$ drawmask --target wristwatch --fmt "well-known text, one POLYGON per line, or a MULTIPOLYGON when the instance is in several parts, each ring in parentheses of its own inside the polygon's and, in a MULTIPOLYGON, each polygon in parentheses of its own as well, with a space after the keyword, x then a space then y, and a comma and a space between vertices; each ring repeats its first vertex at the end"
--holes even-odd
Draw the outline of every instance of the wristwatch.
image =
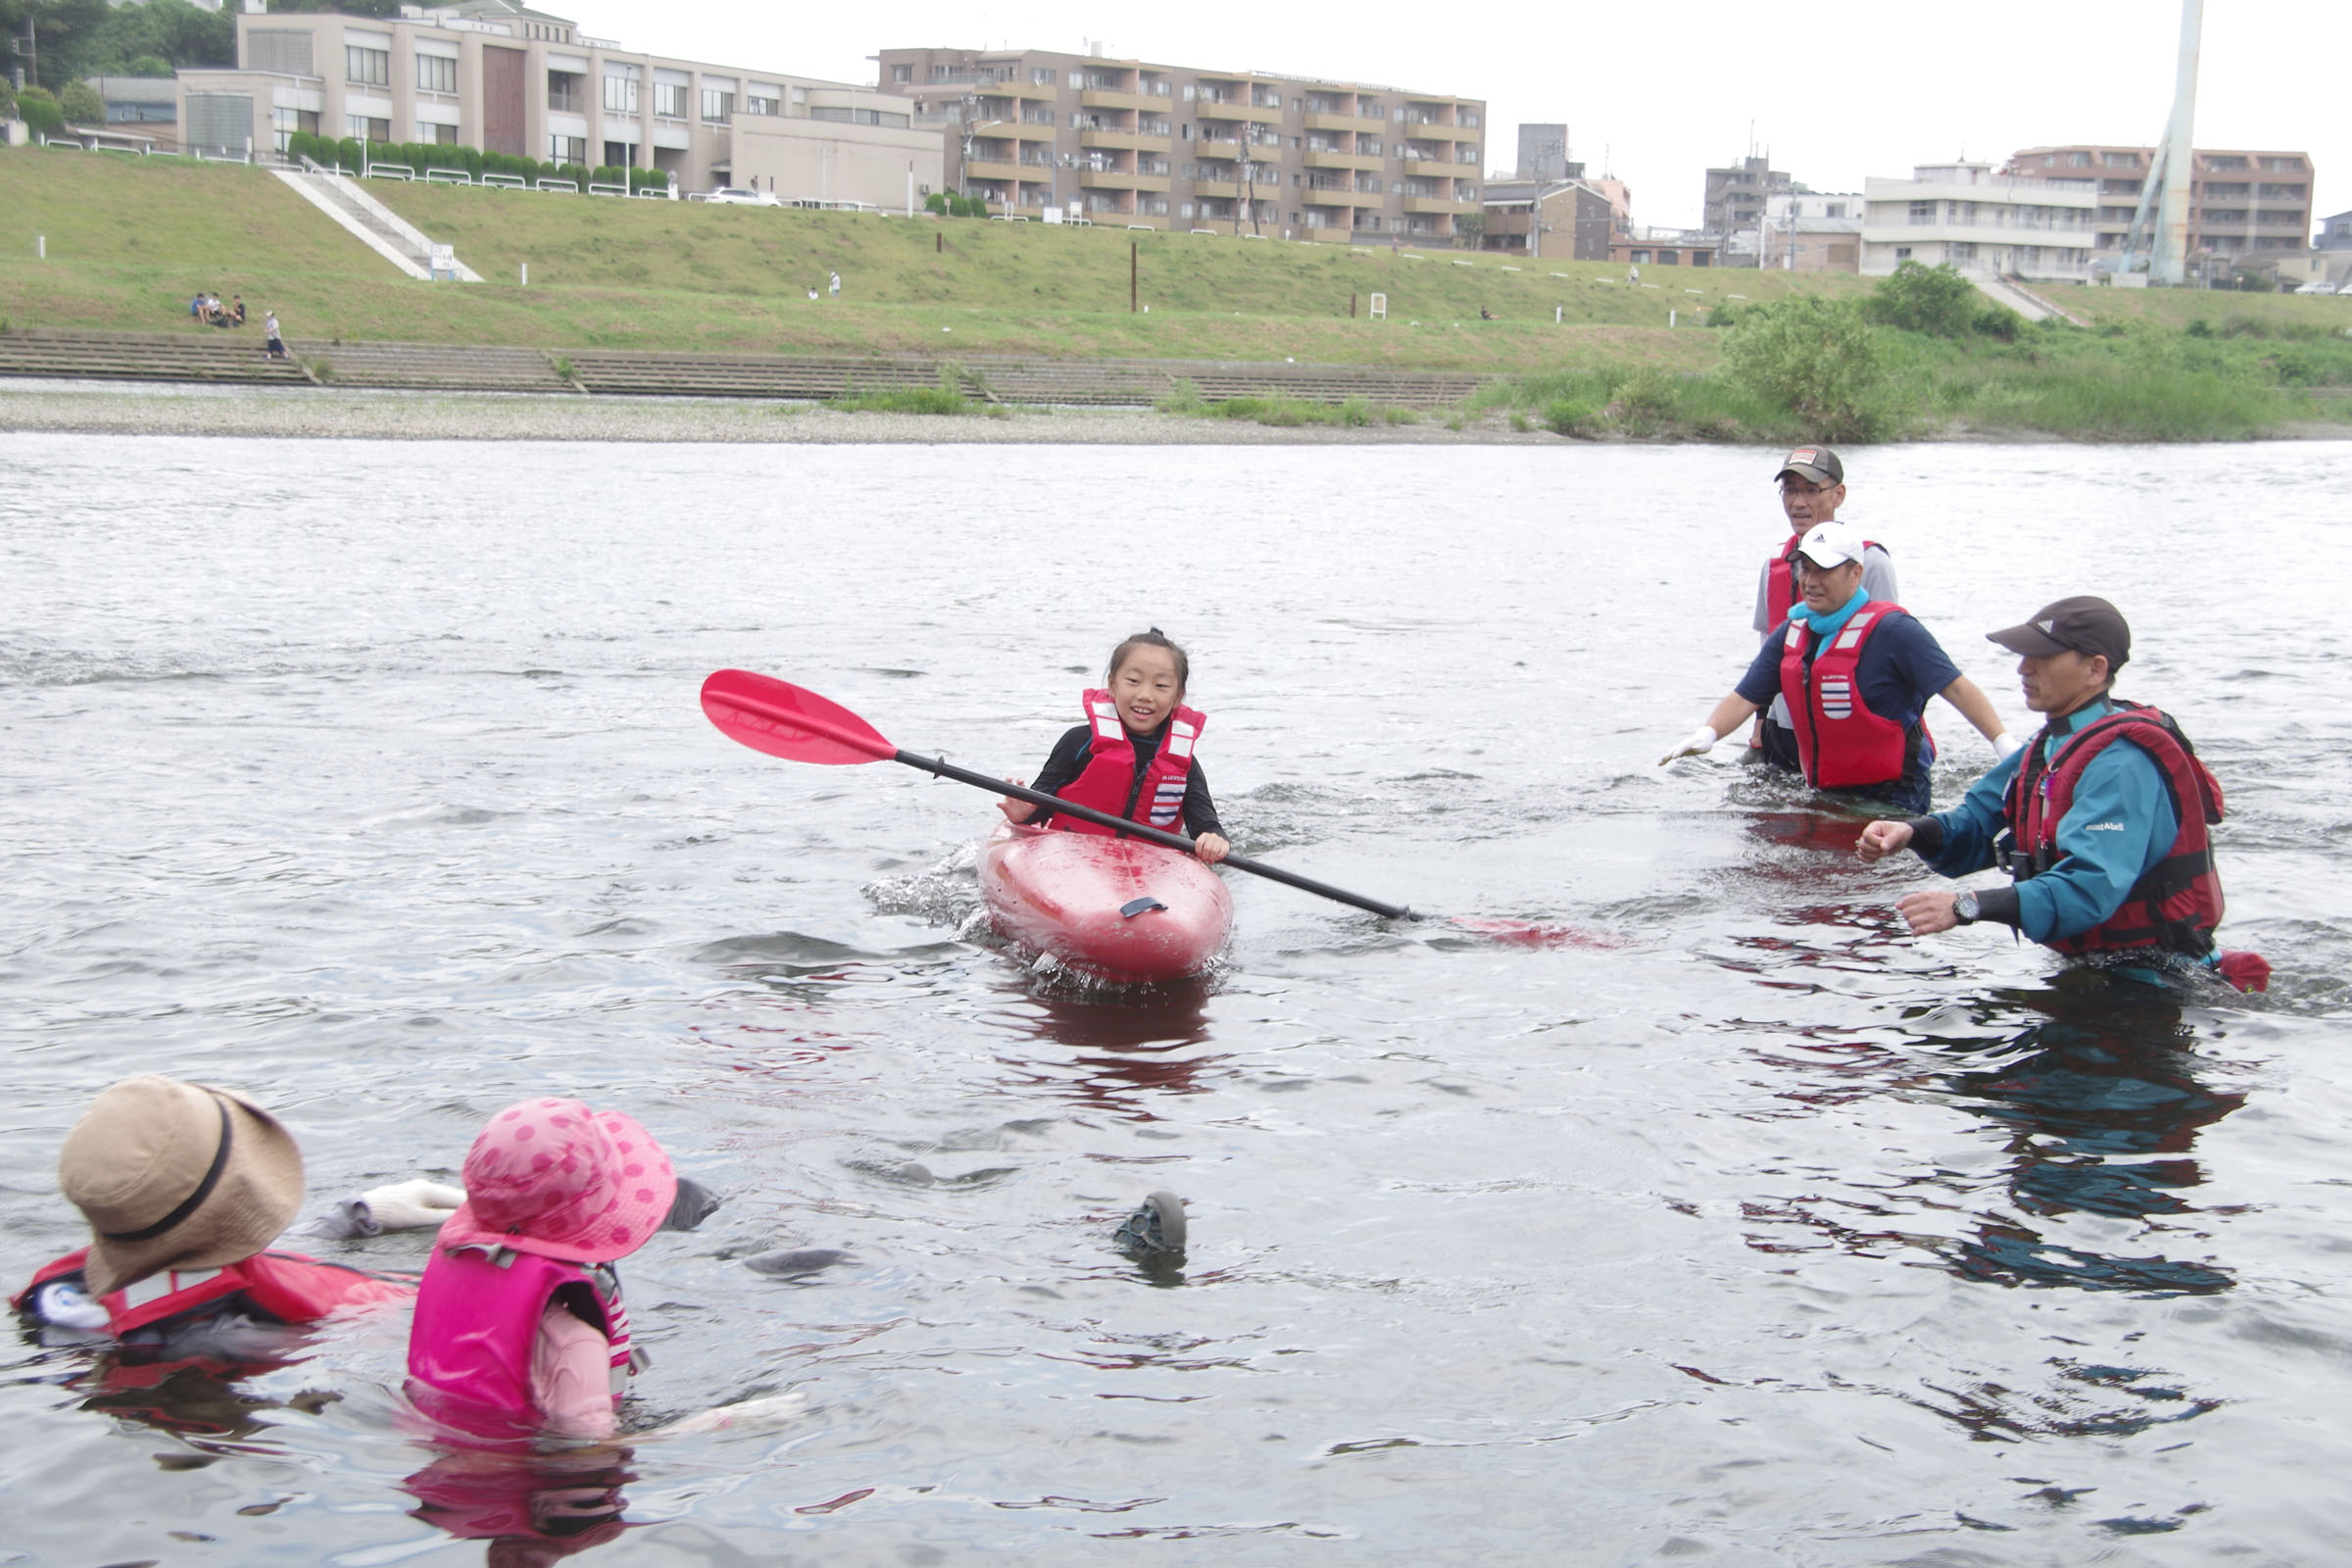
POLYGON ((1956 897, 1953 907, 1956 924, 1963 925, 1975 923, 1981 916, 1981 907, 1978 896, 1974 891, 1961 893, 1956 897))

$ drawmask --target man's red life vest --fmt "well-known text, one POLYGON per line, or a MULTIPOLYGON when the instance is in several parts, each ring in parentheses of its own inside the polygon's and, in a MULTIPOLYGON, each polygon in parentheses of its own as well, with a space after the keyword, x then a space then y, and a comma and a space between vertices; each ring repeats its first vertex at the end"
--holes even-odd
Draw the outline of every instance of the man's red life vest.
MULTIPOLYGON (((1108 690, 1087 689, 1083 701, 1091 732, 1089 761, 1076 779, 1056 792, 1058 798, 1170 832, 1182 832, 1184 800, 1196 743, 1206 721, 1202 711, 1179 705, 1165 724, 1162 742, 1139 782, 1135 773, 1135 749, 1108 690)), ((1108 836, 1112 830, 1058 812, 1049 825, 1066 831, 1108 836)))
POLYGON ((2143 748, 2158 763, 2180 825, 2167 855, 2136 882, 2116 911, 2096 926, 2072 936, 2049 938, 2046 945, 2067 956, 2152 947, 2201 957, 2213 951, 2213 933, 2224 913, 2224 898, 2211 851, 2209 827, 2224 818, 2223 791, 2173 718, 2153 707, 2109 699, 2116 710, 2073 732, 2060 748, 2054 764, 2045 760, 2041 735, 2029 744, 2003 802, 2011 838, 2007 867, 2020 882, 2052 869, 2063 858, 2056 836, 2084 769, 2105 747, 2126 739, 2143 748))
POLYGON ((1790 713, 1802 770, 1808 781, 1820 788, 1868 787, 1901 780, 1908 757, 1908 727, 1872 710, 1863 700, 1855 677, 1861 654, 1870 637, 1889 615, 1903 613, 1900 606, 1870 602, 1858 610, 1807 664, 1805 658, 1812 632, 1802 618, 1788 621, 1780 669, 1781 690, 1790 713))
MULTIPOLYGON (((265 1251, 238 1262, 212 1268, 158 1271, 96 1299, 108 1314, 108 1333, 121 1337, 241 1295, 259 1311, 287 1324, 316 1322, 341 1307, 405 1298, 416 1289, 411 1284, 293 1253, 265 1251)), ((83 1248, 45 1264, 11 1303, 21 1310, 43 1284, 83 1270, 88 1250, 83 1248)))
MULTIPOLYGON (((1771 622, 1776 624, 1787 619, 1789 612, 1802 597, 1795 588, 1794 564, 1805 533, 1797 532, 1790 535, 1779 553, 1767 561, 1766 606, 1771 622)), ((1885 550, 1878 542, 1865 540, 1865 550, 1885 550)))
POLYGON ((421 1409, 448 1425, 479 1437, 501 1439, 533 1436, 545 1422, 531 1396, 531 1366, 541 1316, 562 1292, 564 1303, 602 1333, 612 1347, 612 1393, 615 1409, 642 1356, 632 1350, 617 1277, 611 1269, 477 1246, 436 1248, 419 1288, 409 1347, 410 1393, 421 1409))

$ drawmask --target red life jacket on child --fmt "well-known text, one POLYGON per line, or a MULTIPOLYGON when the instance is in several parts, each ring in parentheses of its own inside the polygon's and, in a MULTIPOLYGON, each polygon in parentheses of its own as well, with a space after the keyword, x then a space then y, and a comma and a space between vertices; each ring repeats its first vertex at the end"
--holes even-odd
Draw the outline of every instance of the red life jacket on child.
MULTIPOLYGON (((293 1253, 264 1251, 238 1262, 211 1268, 163 1270, 130 1283, 97 1299, 108 1315, 108 1332, 118 1337, 241 1295, 259 1311, 286 1324, 314 1323, 341 1307, 403 1298, 415 1288, 407 1283, 293 1253)), ((10 1304, 22 1310, 41 1286, 85 1268, 86 1247, 46 1263, 10 1304)))
MULTIPOLYGON (((1083 699, 1091 733, 1089 761, 1076 779, 1056 792, 1058 798, 1170 832, 1183 832, 1183 803, 1191 769, 1194 747, 1206 719, 1201 711, 1178 705, 1167 721, 1160 745, 1139 783, 1135 774, 1135 748, 1108 690, 1088 688, 1083 699)), ((1113 830, 1057 812, 1049 825, 1065 831, 1109 836, 1113 830)))
MULTIPOLYGON (((1771 621, 1776 624, 1787 619, 1788 613, 1801 597, 1796 588, 1794 577, 1794 563, 1805 533, 1799 532, 1790 535, 1778 554, 1767 561, 1766 606, 1771 621)), ((1878 542, 1865 540, 1865 550, 1885 550, 1878 542)))
POLYGON ((1869 602, 1857 611, 1806 665, 1810 627, 1801 618, 1788 621, 1780 669, 1780 688, 1789 710, 1803 773, 1818 788, 1864 787, 1897 782, 1903 776, 1908 757, 1908 726, 1871 710, 1857 689, 1856 672, 1864 646, 1888 615, 1903 613, 1900 606, 1869 602))
POLYGON ((612 1394, 616 1410, 631 1375, 644 1361, 632 1348, 617 1276, 609 1268, 474 1246, 435 1249, 419 1289, 409 1348, 410 1393, 420 1408, 446 1424, 483 1438, 530 1437, 544 1422, 531 1396, 531 1365, 541 1317, 557 1296, 606 1337, 612 1348, 612 1394))
POLYGON ((2143 748, 2159 764, 2180 826, 2166 856, 2136 882, 2121 906, 2106 920, 2079 934, 2049 939, 2046 945, 2067 956, 2153 947, 2201 958, 2214 950, 2213 933, 2224 913, 2224 898, 2211 852, 2209 827, 2223 819, 2223 790, 2173 719, 2155 708, 2110 698, 2115 710, 2073 732, 2059 749, 2055 765, 2044 759, 2040 735, 2030 743, 2003 800, 2010 837, 2004 863, 2018 881, 2048 871, 2063 859, 2056 836, 2085 767, 2107 746, 2126 739, 2143 748))

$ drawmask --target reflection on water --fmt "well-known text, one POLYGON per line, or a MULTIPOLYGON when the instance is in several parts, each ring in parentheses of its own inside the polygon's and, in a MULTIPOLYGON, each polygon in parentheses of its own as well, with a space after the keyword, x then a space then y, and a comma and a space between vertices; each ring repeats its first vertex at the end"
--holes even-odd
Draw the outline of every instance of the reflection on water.
POLYGON ((536 1568, 616 1540, 627 1527, 621 1516, 627 1504, 620 1489, 633 1480, 629 1449, 601 1446, 573 1451, 529 1454, 436 1446, 432 1461, 400 1484, 416 1501, 413 1515, 454 1538, 488 1542, 485 1562, 492 1568, 536 1568))

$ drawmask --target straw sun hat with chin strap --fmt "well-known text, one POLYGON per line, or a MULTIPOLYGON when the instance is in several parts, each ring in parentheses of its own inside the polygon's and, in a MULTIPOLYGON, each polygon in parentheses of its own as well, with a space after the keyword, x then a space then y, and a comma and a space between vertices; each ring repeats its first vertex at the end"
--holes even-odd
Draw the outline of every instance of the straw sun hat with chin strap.
POLYGON ((59 1156, 60 1186, 89 1222, 93 1236, 83 1273, 92 1295, 106 1295, 165 1268, 194 1269, 238 1262, 264 1250, 297 1214, 304 1192, 301 1155, 292 1135, 267 1112, 230 1091, 146 1074, 120 1081, 101 1094, 68 1135, 59 1156))

